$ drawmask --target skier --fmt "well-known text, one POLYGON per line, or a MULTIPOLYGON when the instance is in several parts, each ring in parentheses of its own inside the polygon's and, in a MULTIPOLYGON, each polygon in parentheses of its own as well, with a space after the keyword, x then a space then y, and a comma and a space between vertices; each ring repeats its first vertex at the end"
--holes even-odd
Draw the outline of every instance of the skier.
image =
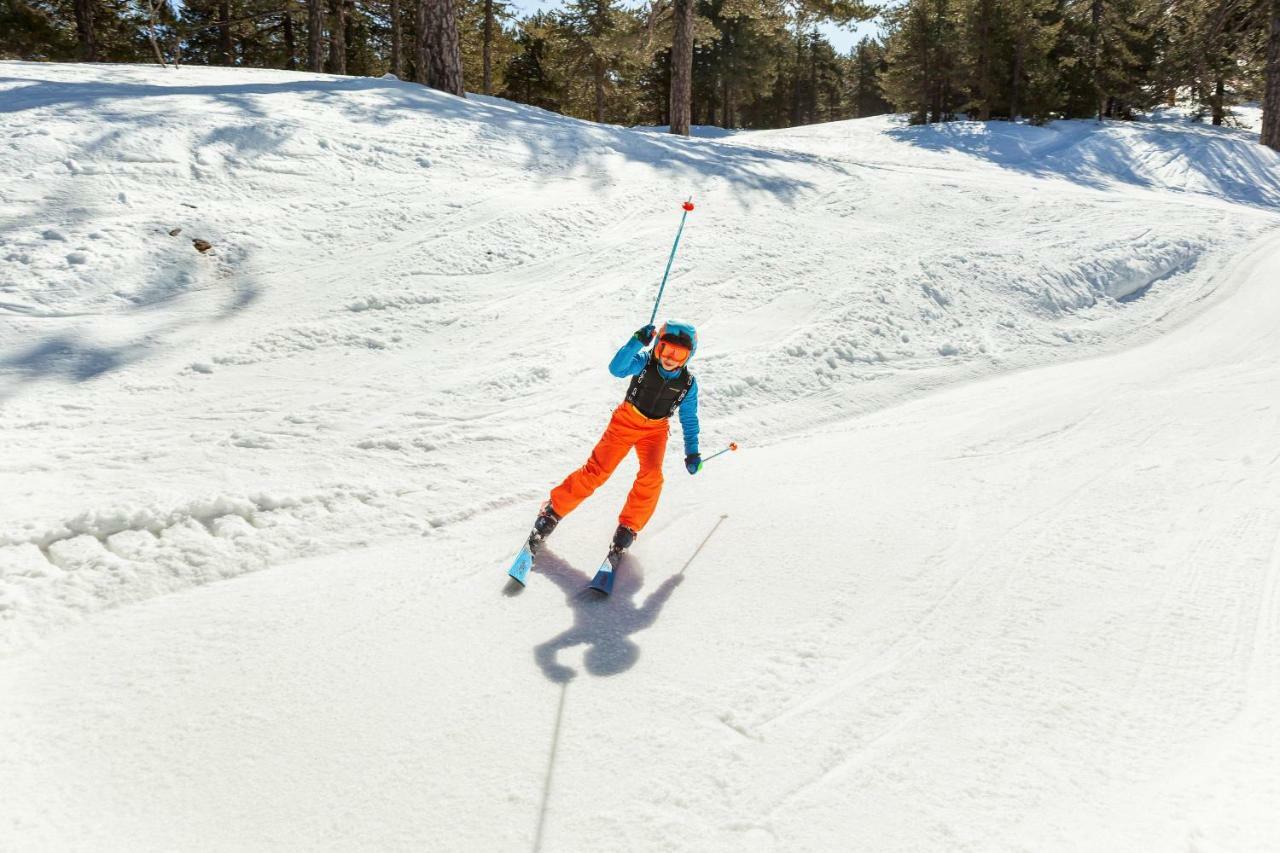
POLYGON ((534 553, 561 520, 606 481, 633 446, 639 459, 639 471, 619 517, 607 560, 614 566, 622 552, 629 548, 655 511, 663 483, 662 466, 668 438, 670 417, 679 409, 685 454, 685 466, 690 475, 697 474, 702 463, 698 447, 699 422, 697 412, 698 384, 686 365, 698 347, 696 329, 690 324, 668 320, 656 333, 652 323, 637 330, 619 350, 609 364, 610 373, 619 378, 632 377, 624 401, 614 410, 610 422, 585 465, 568 475, 552 492, 536 519, 527 546, 534 553), (656 340, 652 349, 645 349, 656 340))

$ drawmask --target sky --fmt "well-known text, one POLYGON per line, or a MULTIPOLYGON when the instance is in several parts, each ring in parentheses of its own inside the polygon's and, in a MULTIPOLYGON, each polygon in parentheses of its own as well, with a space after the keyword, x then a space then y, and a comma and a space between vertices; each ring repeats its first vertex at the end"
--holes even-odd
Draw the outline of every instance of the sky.
POLYGON ((865 36, 878 36, 882 33, 878 18, 857 24, 850 28, 843 27, 832 24, 823 24, 819 28, 837 51, 843 54, 847 54, 855 44, 865 36))

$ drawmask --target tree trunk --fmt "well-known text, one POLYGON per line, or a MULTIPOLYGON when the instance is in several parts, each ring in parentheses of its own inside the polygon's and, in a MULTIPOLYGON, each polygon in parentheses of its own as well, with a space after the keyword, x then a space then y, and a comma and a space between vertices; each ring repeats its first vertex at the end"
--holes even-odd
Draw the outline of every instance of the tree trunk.
POLYGON ((431 85, 431 65, 429 57, 428 18, 429 20, 428 4, 433 0, 417 0, 415 11, 414 81, 423 85, 431 85))
POLYGON ((991 105, 994 88, 991 77, 991 55, 993 50, 992 37, 992 19, 995 13, 990 0, 981 0, 978 9, 979 18, 978 33, 977 82, 978 108, 977 117, 979 121, 989 121, 991 117, 991 105))
POLYGON ((322 0, 307 0, 308 16, 308 63, 310 71, 318 73, 323 71, 323 15, 322 0))
POLYGON ((390 18, 392 18, 392 72, 398 78, 402 78, 404 70, 404 29, 401 25, 401 10, 399 10, 399 0, 392 0, 392 9, 390 9, 390 18))
POLYGON ((1102 48, 1101 25, 1103 13, 1103 0, 1092 0, 1091 11, 1091 56, 1093 83, 1098 106, 1097 115, 1097 120, 1102 122, 1104 115, 1107 98, 1105 93, 1102 79, 1101 58, 1102 48))
POLYGON ((155 0, 148 0, 146 6, 148 14, 148 24, 147 29, 148 39, 153 49, 154 54, 158 63, 163 67, 167 67, 164 57, 159 45, 156 35, 158 9, 155 0))
POLYGON ((670 62, 671 74, 670 97, 670 133, 686 136, 690 134, 692 86, 693 27, 693 0, 674 0, 675 30, 670 62))
POLYGON ((817 34, 815 29, 810 42, 810 64, 809 89, 807 103, 807 123, 815 123, 818 119, 818 107, 819 101, 816 54, 816 38, 817 34))
POLYGON ((605 123, 605 78, 606 64, 604 58, 597 55, 592 58, 593 85, 594 91, 594 120, 598 123, 605 123))
POLYGON ((402 32, 400 0, 391 0, 390 12, 391 24, 391 73, 402 80, 403 64, 403 55, 402 32))
POLYGON ((934 49, 926 40, 920 39, 918 60, 920 71, 919 83, 921 87, 919 94, 919 107, 921 123, 930 123, 937 120, 933 115, 932 109, 933 105, 934 49))
POLYGON ((74 11, 79 47, 79 59, 84 62, 97 62, 97 51, 95 26, 92 0, 74 0, 74 11))
POLYGON ((668 61, 662 65, 664 76, 664 84, 660 90, 662 94, 663 101, 660 107, 660 114, 656 124, 669 126, 672 124, 671 117, 672 68, 671 52, 668 50, 668 61))
POLYGON ((801 71, 803 60, 803 44, 800 22, 797 18, 796 29, 796 46, 790 121, 792 126, 802 125, 801 71))
POLYGON ((735 73, 735 68, 732 32, 727 32, 723 41, 727 56, 727 60, 723 83, 722 123, 725 128, 730 129, 735 128, 736 116, 733 81, 735 73))
POLYGON ((1280 0, 1270 0, 1270 28, 1265 70, 1265 92, 1263 102, 1263 116, 1260 140, 1262 144, 1280 152, 1280 0))
POLYGON ((454 4, 453 0, 423 0, 427 10, 428 58, 431 64, 430 86, 460 97, 465 97, 459 41, 454 4))
POLYGON ((330 30, 329 72, 335 74, 342 75, 346 74, 346 6, 344 0, 331 0, 331 12, 334 18, 330 30))
POLYGON ((347 49, 357 44, 356 33, 355 5, 354 0, 341 0, 344 11, 344 26, 345 30, 344 43, 344 72, 345 74, 348 62, 347 49))
POLYGON ((1010 111, 1009 120, 1014 121, 1018 118, 1020 106, 1019 102, 1021 78, 1023 71, 1023 62, 1025 34, 1019 33, 1016 40, 1013 71, 1010 93, 1010 111))
POLYGON ((218 4, 219 39, 218 43, 219 47, 220 63, 225 66, 232 65, 233 48, 230 25, 230 5, 229 0, 223 0, 218 4))
POLYGON ((1215 91, 1212 100, 1212 125, 1221 127, 1225 119, 1225 88, 1223 76, 1219 75, 1216 80, 1215 85, 1215 91))
POLYGON ((482 91, 485 96, 492 95, 491 53, 492 45, 492 36, 494 20, 493 0, 484 0, 484 22, 482 56, 483 72, 482 91))
POLYGON ((286 70, 297 70, 295 35, 292 16, 292 12, 285 12, 282 19, 283 31, 283 36, 286 54, 286 70))

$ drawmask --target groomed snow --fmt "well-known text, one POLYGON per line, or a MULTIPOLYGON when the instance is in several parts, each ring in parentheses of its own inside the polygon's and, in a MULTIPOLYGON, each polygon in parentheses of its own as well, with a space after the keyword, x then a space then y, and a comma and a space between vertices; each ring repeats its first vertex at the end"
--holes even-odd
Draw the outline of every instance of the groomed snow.
POLYGON ((403 82, 264 71, 0 64, 0 740, 0 849, 877 850, 1273 849, 1280 844, 1280 675, 1280 409, 1280 298, 1280 160, 1247 132, 1180 122, 908 127, 890 117, 694 140, 589 124, 480 96, 461 101, 403 82), (663 501, 606 603, 573 596, 602 555, 634 463, 563 524, 522 595, 503 595, 503 569, 548 487, 582 461, 622 390, 603 367, 622 339, 647 320, 684 197, 696 200, 660 313, 698 322, 704 453, 736 440, 744 447, 689 479, 673 441, 663 501))

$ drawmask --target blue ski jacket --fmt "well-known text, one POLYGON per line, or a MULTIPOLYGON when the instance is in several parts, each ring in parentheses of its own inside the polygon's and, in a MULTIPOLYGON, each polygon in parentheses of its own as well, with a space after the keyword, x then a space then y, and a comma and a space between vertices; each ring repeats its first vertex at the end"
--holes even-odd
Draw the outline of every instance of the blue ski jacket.
MULTIPOLYGON (((651 353, 640 340, 632 336, 618 351, 609 364, 611 374, 619 378, 625 378, 639 374, 649 362, 651 353)), ((694 377, 691 385, 679 408, 679 418, 682 428, 684 447, 686 456, 698 453, 699 420, 698 415, 698 383, 694 377)), ((657 363, 658 372, 665 378, 669 379, 675 376, 677 372, 668 372, 657 363)))

